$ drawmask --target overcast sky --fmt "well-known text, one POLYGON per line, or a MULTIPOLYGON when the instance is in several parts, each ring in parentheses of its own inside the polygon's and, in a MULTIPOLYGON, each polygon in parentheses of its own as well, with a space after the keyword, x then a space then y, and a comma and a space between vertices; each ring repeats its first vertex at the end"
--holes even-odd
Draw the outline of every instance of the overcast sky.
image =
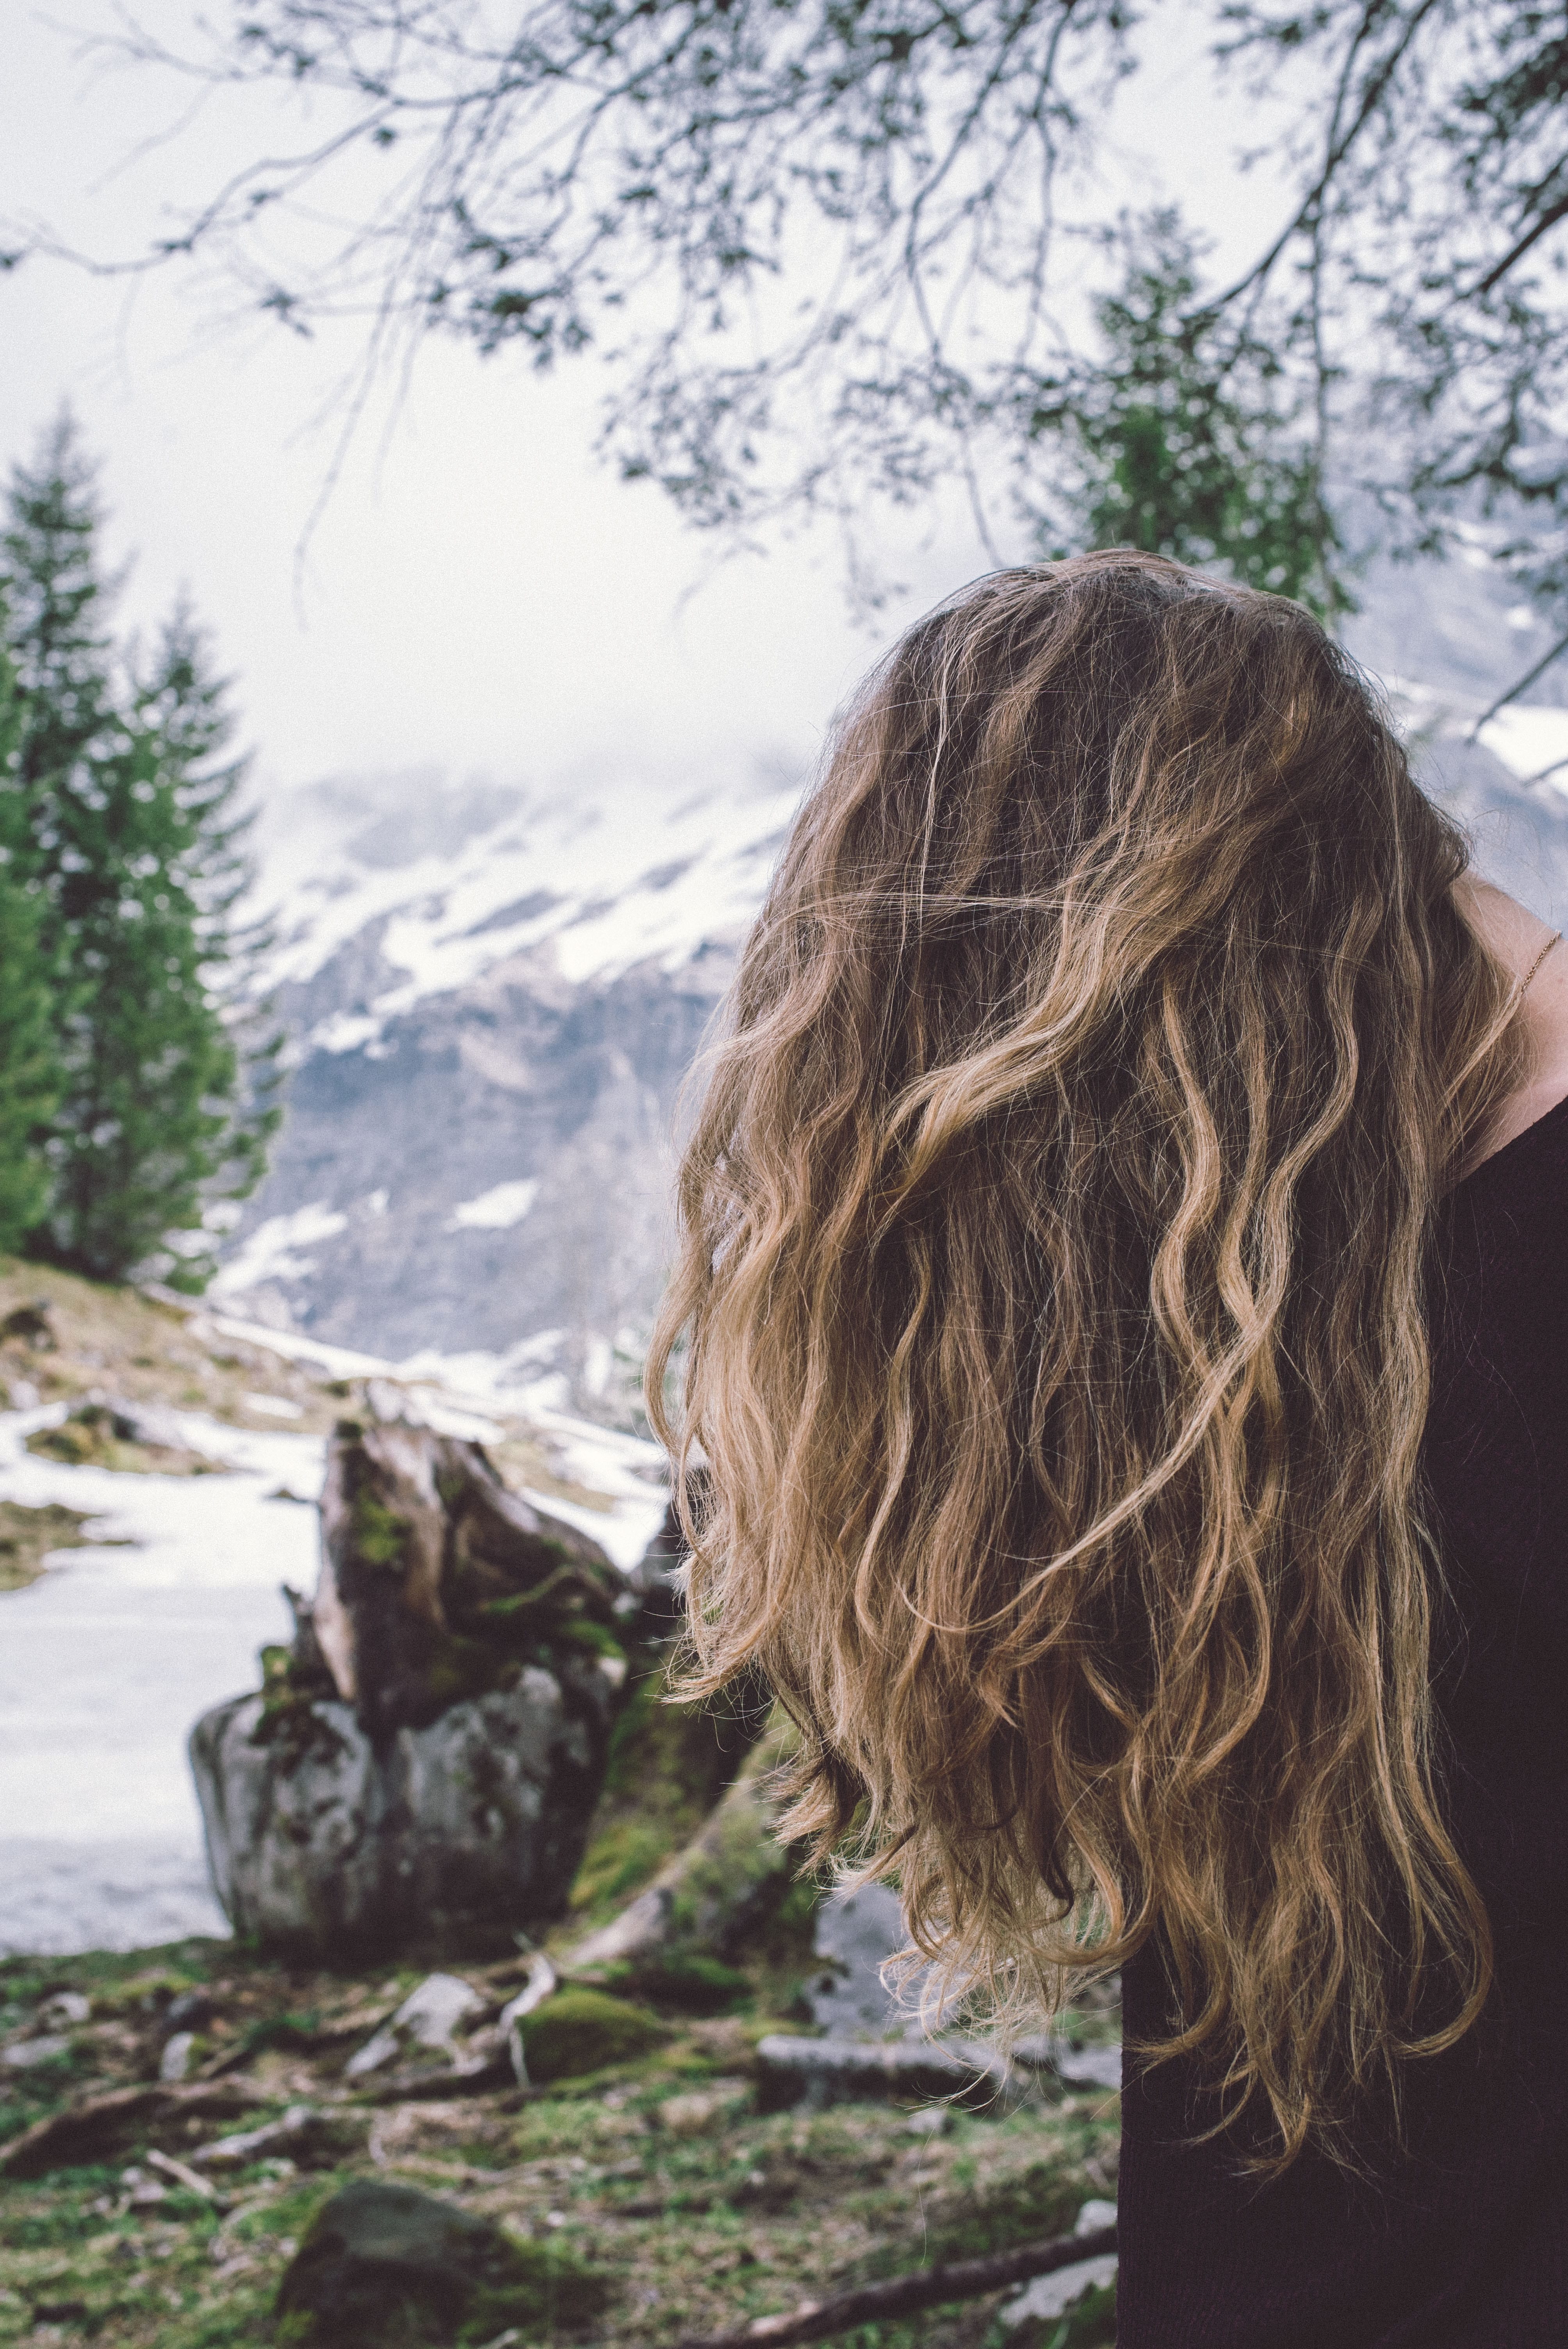
MULTIPOLYGON (((102 458, 114 552, 135 556, 123 613, 145 624, 185 585, 215 634, 268 790, 339 772, 431 766, 552 785, 641 775, 659 786, 809 763, 831 710, 878 646, 846 616, 837 541, 829 530, 720 565, 650 487, 625 488, 592 460, 597 366, 591 358, 542 379, 506 355, 487 362, 458 345, 426 345, 397 411, 383 398, 359 432, 300 568, 299 551, 334 451, 334 428, 315 420, 356 347, 303 342, 270 324, 220 327, 218 295, 176 274, 125 286, 34 262, 0 280, 0 458, 22 455, 65 397, 102 458)), ((42 214, 95 252, 128 252, 160 202, 203 193, 236 130, 231 115, 124 162, 179 114, 180 92, 151 76, 95 71, 59 20, 90 31, 112 23, 110 0, 58 0, 49 16, 13 0, 0 9, 0 218, 42 214)), ((900 564, 911 591, 878 624, 883 636, 987 562, 973 526, 958 505, 921 518, 900 564)), ((1217 165, 1225 141, 1192 138, 1202 76, 1154 74, 1132 111, 1153 143, 1179 121, 1181 154, 1217 165)), ((194 12, 193 0, 152 0, 138 12, 173 31, 194 12)), ((1217 219, 1241 243, 1255 233, 1260 189, 1251 185, 1244 217, 1217 219)))

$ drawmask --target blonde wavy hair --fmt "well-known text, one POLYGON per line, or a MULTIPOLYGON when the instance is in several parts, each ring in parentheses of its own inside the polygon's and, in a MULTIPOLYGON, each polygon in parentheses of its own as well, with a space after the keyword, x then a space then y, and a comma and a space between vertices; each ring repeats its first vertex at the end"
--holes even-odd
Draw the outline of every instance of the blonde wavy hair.
POLYGON ((1423 793, 1365 679, 1300 606, 1124 551, 986 576, 910 630, 842 720, 745 950, 679 1183, 681 1244, 649 1363, 649 1413, 678 1459, 707 1463, 689 1533, 691 1687, 707 1692, 759 1667, 800 1728, 788 1830, 897 1878, 914 1946, 1008 2016, 1047 2008, 1159 1936, 1172 1993, 1172 2031, 1146 2054, 1196 2058, 1276 2169, 1311 2142, 1336 2155, 1369 2087, 1464 2033, 1483 2005, 1491 1965, 1485 1909, 1443 1823, 1429 1684, 1437 1565, 1420 1490, 1433 1213, 1513 1074, 1517 988, 1456 908, 1466 843, 1423 793), (676 1424, 663 1402, 672 1346, 690 1340, 676 1424))

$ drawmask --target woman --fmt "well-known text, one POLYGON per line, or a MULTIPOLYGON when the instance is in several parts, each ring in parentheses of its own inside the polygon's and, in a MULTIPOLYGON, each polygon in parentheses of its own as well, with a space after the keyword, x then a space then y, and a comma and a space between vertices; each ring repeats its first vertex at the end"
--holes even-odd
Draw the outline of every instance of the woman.
POLYGON ((1366 683, 1300 607, 1124 552, 988 577, 910 632, 862 691, 799 820, 743 961, 680 1188, 685 1237, 649 1378, 655 1413, 670 1344, 690 1332, 678 1449, 699 1444, 709 1467, 688 1609, 702 1686, 760 1667, 801 1728, 792 1828, 895 1874, 917 1946, 1007 2020, 1059 2002, 1086 1974, 1121 1969, 1127 2042, 1118 2315, 1122 2349, 1539 2344, 1568 2337, 1568 2007, 1561 1951, 1568 1909, 1568 957, 1524 909, 1469 882, 1461 837, 1420 792, 1366 683))

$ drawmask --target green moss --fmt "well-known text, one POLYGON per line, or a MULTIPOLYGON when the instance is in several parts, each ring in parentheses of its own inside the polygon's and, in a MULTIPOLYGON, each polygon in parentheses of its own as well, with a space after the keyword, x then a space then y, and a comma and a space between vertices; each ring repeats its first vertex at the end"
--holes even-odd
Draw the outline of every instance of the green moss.
POLYGON ((242 2034, 240 2044, 247 2055, 253 2055, 270 2048, 305 2053, 314 2046, 323 2028, 319 2011, 313 2009, 301 2013, 286 2013, 281 2015, 260 2019, 248 2024, 242 2034))
POLYGON ((606 1658, 624 1663, 626 1660, 625 1646, 608 1627, 585 1617, 567 1619, 552 1627, 551 1636, 559 1642, 574 1646, 594 1656, 606 1658))
POLYGON ((644 2056, 668 2037, 667 2028, 649 2009, 591 1988, 568 1986, 559 1991, 521 2022, 521 2035, 530 2079, 539 2085, 582 2075, 644 2056))
POLYGON ((565 1560, 561 1544, 544 1539, 539 1547, 562 1556, 563 1561, 530 1589, 481 1602, 474 1610, 480 1618, 503 1628, 518 1624, 525 1619, 558 1616, 573 1600, 582 1605, 580 1576, 570 1561, 565 1560))
POLYGON ((675 1949, 606 1971, 605 1986, 614 1991, 625 1991, 687 2013, 712 2014, 726 2013, 749 1999, 756 1986, 748 1974, 700 1951, 675 1949))
POLYGON ((764 1930, 787 1897, 794 1882, 793 1873, 774 1833, 772 1816, 761 1804, 731 1798, 715 1815, 674 1893, 670 1910, 674 1939, 707 1940, 714 1916, 744 1919, 748 1933, 764 1930))
POLYGON ((407 1520, 385 1506, 364 1484, 355 1495, 350 1512, 350 1524, 355 1553, 359 1561, 370 1566, 400 1568, 404 1566, 411 1529, 407 1520))
POLYGON ((601 1920, 641 1889, 697 1829, 722 1789, 730 1767, 711 1717, 697 1708, 665 1702, 667 1677, 662 1661, 634 1675, 613 1729, 601 1798, 571 1896, 571 1910, 584 1924, 601 1920))
POLYGON ((664 1824, 635 1816, 615 1820, 592 1842, 580 1867, 570 1895, 570 1908, 575 1912, 610 1910, 621 1906, 652 1878, 669 1854, 672 1837, 664 1824))

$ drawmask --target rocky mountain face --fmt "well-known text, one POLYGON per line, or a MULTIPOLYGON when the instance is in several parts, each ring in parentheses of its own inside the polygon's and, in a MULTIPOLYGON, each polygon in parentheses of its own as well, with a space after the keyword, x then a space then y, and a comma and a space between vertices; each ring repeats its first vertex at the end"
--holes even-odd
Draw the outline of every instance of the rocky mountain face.
MULTIPOLYGON (((600 1415, 623 1416, 668 1254, 668 1198, 678 1100, 799 796, 799 783, 752 780, 676 802, 609 781, 552 794, 424 772, 325 781, 268 805, 260 835, 266 899, 276 908, 275 1004, 292 1039, 287 1116, 266 1182, 225 1237, 220 1294, 243 1315, 382 1355, 488 1358, 486 1374, 600 1415)), ((1441 569, 1379 569, 1366 580, 1350 646, 1386 683, 1426 781, 1473 830, 1480 867, 1553 919, 1568 924, 1568 710, 1540 701, 1510 708, 1467 739, 1497 694, 1547 648, 1545 632, 1507 597, 1479 540, 1441 569)))
POLYGON ((591 805, 487 787, 451 792, 434 775, 324 784, 269 811, 263 853, 280 921, 273 1000, 292 1039, 286 1120, 266 1184, 227 1237, 219 1294, 248 1316, 385 1354, 490 1355, 494 1374, 609 1411, 630 1387, 667 1254, 672 1142, 680 1088, 733 968, 734 946, 759 900, 797 794, 772 787, 665 808, 608 793, 591 805))

